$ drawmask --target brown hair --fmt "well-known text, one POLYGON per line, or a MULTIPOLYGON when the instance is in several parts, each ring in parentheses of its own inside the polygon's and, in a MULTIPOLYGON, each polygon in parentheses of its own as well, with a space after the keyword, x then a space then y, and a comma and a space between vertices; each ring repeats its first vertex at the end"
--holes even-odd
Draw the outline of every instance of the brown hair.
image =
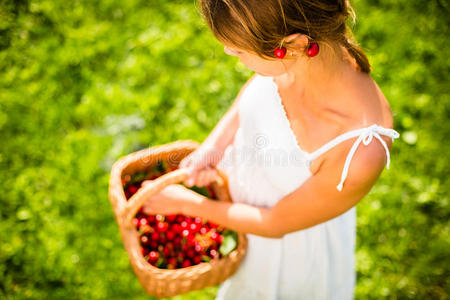
MULTIPOLYGON (((280 45, 284 37, 296 33, 306 34, 309 39, 323 45, 329 46, 339 54, 343 45, 355 60, 361 72, 370 73, 371 67, 367 57, 363 51, 353 40, 353 32, 346 23, 348 16, 352 14, 353 24, 355 20, 355 12, 348 0, 209 0, 199 0, 201 12, 215 37, 223 43, 227 43, 252 52, 266 59, 275 59, 273 50, 280 45)), ((282 45, 289 49, 289 42, 282 45)))

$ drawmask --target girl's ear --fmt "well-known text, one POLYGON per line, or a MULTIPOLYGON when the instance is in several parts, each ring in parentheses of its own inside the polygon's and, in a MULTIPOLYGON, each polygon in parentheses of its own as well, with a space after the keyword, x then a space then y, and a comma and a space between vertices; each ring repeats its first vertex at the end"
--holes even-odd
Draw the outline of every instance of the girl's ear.
POLYGON ((290 46, 296 49, 301 52, 302 51, 307 47, 308 43, 308 38, 306 35, 298 33, 294 33, 296 34, 292 34, 286 37, 285 40, 286 43, 290 43, 290 46))

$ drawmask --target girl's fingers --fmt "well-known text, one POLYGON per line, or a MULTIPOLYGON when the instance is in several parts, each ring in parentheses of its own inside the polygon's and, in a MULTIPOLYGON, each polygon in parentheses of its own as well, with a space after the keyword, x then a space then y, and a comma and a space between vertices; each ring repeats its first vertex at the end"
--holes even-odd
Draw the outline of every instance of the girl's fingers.
POLYGON ((188 157, 184 158, 179 164, 180 169, 181 168, 185 168, 189 167, 189 166, 191 163, 191 159, 188 157))
POLYGON ((146 204, 148 205, 144 204, 143 207, 143 212, 146 214, 153 214, 153 210, 151 209, 150 205, 146 204))
POLYGON ((143 187, 151 182, 150 180, 144 180, 141 184, 142 188, 143 187))
POLYGON ((200 187, 204 186, 207 179, 207 172, 209 171, 205 170, 201 170, 203 171, 199 172, 196 182, 196 185, 200 187))
POLYGON ((198 171, 194 169, 191 169, 190 173, 189 173, 188 177, 184 182, 185 185, 189 187, 191 187, 196 184, 197 179, 198 171))
POLYGON ((198 183, 199 186, 205 186, 215 180, 216 172, 214 168, 209 167, 203 171, 199 176, 198 183))
POLYGON ((211 175, 210 182, 211 182, 215 181, 219 175, 218 174, 217 170, 214 168, 211 169, 210 177, 211 175))

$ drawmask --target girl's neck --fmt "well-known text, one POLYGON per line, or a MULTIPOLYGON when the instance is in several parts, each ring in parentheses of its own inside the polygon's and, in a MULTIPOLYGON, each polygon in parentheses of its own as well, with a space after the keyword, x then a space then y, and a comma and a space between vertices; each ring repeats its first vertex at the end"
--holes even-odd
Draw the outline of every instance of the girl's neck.
POLYGON ((342 49, 343 51, 342 55, 332 55, 330 52, 324 51, 317 56, 312 58, 298 59, 296 63, 280 79, 283 83, 282 85, 287 89, 292 89, 297 94, 302 96, 303 101, 309 101, 313 102, 314 106, 326 106, 330 104, 330 100, 338 100, 357 80, 362 78, 361 75, 365 75, 356 69, 356 63, 346 50, 342 49))

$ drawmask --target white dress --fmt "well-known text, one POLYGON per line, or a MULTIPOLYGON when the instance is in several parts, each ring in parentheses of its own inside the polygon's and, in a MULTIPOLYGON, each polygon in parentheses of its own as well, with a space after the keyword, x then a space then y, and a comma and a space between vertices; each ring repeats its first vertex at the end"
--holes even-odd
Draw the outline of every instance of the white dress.
MULTIPOLYGON (((218 165, 228 176, 230 194, 234 202, 239 202, 261 207, 272 207, 281 199, 298 188, 312 175, 309 168, 310 162, 342 141, 351 138, 358 137, 348 155, 344 167, 340 183, 329 182, 336 185, 338 190, 342 189, 348 168, 354 152, 361 142, 366 145, 376 138, 384 145, 388 159, 387 166, 389 168, 389 151, 380 134, 387 135, 394 139, 400 135, 394 130, 381 127, 375 124, 369 127, 350 131, 337 137, 311 154, 301 150, 287 118, 277 87, 272 77, 257 75, 243 92, 239 105, 239 114, 240 126, 237 131, 233 143, 228 146, 222 159, 218 165)), ((328 221, 309 228, 285 235, 281 238, 268 238, 247 233, 248 250, 238 270, 219 286, 216 300, 309 299, 352 299, 356 276, 354 263, 356 212, 355 206, 343 214, 328 221)))

